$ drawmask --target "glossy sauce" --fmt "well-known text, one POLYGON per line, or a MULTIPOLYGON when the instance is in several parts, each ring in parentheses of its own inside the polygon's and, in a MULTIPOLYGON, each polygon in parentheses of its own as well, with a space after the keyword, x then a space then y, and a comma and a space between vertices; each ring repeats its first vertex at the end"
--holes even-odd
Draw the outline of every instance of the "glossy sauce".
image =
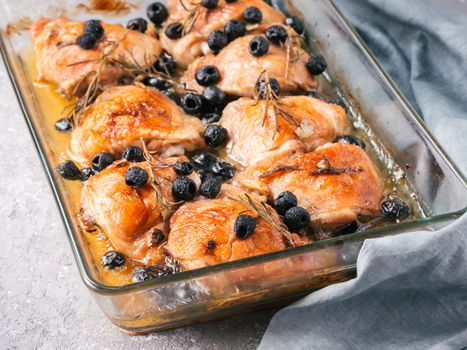
MULTIPOLYGON (((71 132, 61 132, 56 130, 54 125, 57 120, 63 117, 62 115, 64 108, 73 102, 55 92, 55 87, 51 84, 39 82, 35 82, 36 72, 34 61, 34 54, 32 50, 25 50, 20 56, 27 74, 33 82, 33 86, 44 120, 44 127, 48 135, 49 145, 53 152, 54 158, 53 160, 56 165, 68 159, 68 148, 71 132)), ((114 250, 108 238, 98 231, 89 232, 82 230, 82 233, 88 245, 100 277, 103 284, 114 286, 129 284, 132 282, 132 271, 134 267, 140 265, 127 258, 124 266, 113 270, 104 268, 100 262, 101 258, 106 252, 114 250)), ((83 185, 80 181, 70 181, 62 180, 64 184, 68 198, 75 215, 79 215, 81 190, 83 185)))

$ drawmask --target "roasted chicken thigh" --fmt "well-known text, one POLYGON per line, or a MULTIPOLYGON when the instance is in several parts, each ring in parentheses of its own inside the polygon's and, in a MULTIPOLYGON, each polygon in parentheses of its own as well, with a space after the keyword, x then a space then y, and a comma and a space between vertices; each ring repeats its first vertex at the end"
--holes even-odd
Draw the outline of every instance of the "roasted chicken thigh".
POLYGON ((383 182, 379 172, 363 149, 357 146, 341 142, 331 144, 326 144, 313 152, 294 156, 287 160, 271 164, 248 169, 239 176, 239 181, 244 185, 275 198, 282 192, 287 191, 294 193, 298 200, 298 204, 306 209, 310 214, 312 226, 332 229, 356 220, 358 215, 367 216, 373 216, 378 215, 380 211, 379 206, 383 196, 383 182))
MULTIPOLYGON (((83 49, 76 43, 77 39, 83 32, 84 22, 76 22, 64 17, 54 19, 42 18, 33 25, 31 32, 36 60, 37 80, 56 84, 59 92, 68 96, 75 94, 79 95, 85 91, 90 81, 98 70, 102 60, 100 59, 103 54, 113 51, 108 58, 115 58, 132 64, 136 63, 142 67, 150 67, 156 60, 162 50, 158 40, 153 37, 133 30, 129 30, 120 25, 101 23, 104 30, 103 37, 99 39, 92 49, 83 49)), ((101 66, 99 75, 101 84, 105 86, 114 83, 127 74, 121 65, 109 63, 101 66)))
MULTIPOLYGON (((128 257, 146 264, 152 264, 163 261, 165 254, 164 250, 160 243, 161 240, 159 229, 167 235, 167 229, 165 220, 172 212, 174 200, 171 192, 172 182, 177 176, 172 167, 178 160, 187 161, 186 157, 174 157, 166 159, 156 158, 157 165, 153 167, 153 173, 158 184, 157 189, 153 184, 154 179, 151 174, 151 166, 148 162, 134 163, 123 161, 118 162, 90 178, 83 187, 81 198, 81 217, 85 227, 98 227, 110 240, 114 248, 128 257), (135 165, 147 171, 149 178, 146 184, 140 188, 133 188, 126 184, 125 175, 128 170, 135 165)), ((190 175, 192 179, 198 181, 196 175, 190 175)))
MULTIPOLYGON (((170 230, 167 247, 168 252, 182 264, 185 269, 192 269, 253 256, 284 249, 287 247, 283 234, 277 229, 269 224, 255 212, 237 200, 245 196, 244 192, 235 187, 225 184, 220 194, 216 199, 212 200, 201 198, 192 202, 186 203, 179 208, 172 217, 170 223, 170 230), (238 238, 233 227, 236 219, 241 213, 256 217, 256 227, 251 235, 245 239, 238 238)), ((272 217, 279 223, 279 216, 271 209, 272 217)), ((294 235, 293 239, 303 244, 298 236, 294 235)))
POLYGON ((226 149, 228 156, 244 166, 257 165, 265 160, 269 164, 277 160, 285 159, 293 154, 308 152, 319 146, 332 141, 337 136, 346 132, 349 126, 344 109, 340 106, 327 103, 315 98, 304 96, 287 96, 274 101, 259 100, 259 102, 248 98, 242 98, 227 105, 223 112, 220 124, 228 130, 229 139, 226 149), (268 110, 265 119, 265 109, 267 105, 268 110))
POLYGON ((140 85, 110 87, 103 92, 92 105, 87 108, 80 120, 79 125, 73 130, 70 148, 72 156, 80 163, 87 164, 98 153, 104 151, 111 154, 118 159, 125 148, 131 145, 140 145, 141 141, 145 141, 149 150, 158 152, 166 156, 183 154, 185 150, 191 150, 204 147, 204 142, 202 137, 203 125, 200 120, 187 114, 169 98, 157 90, 140 85))
POLYGON ((255 35, 246 35, 235 40, 228 45, 217 55, 211 53, 197 59, 189 65, 182 79, 186 84, 187 88, 201 92, 204 88, 196 81, 196 72, 204 66, 216 66, 220 73, 220 79, 215 85, 228 94, 239 96, 253 96, 255 92, 255 87, 258 79, 262 74, 267 73, 269 77, 277 79, 283 92, 297 91, 308 91, 316 87, 316 80, 307 69, 306 64, 309 59, 309 55, 299 47, 293 48, 296 52, 288 55, 286 46, 270 45, 267 53, 259 57, 252 55, 249 51, 249 45, 255 35))
MULTIPOLYGON (((254 6, 261 10, 262 14, 262 19, 261 23, 253 25, 250 29, 250 33, 261 33, 265 31, 268 26, 274 23, 282 23, 285 17, 262 0, 240 0, 233 2, 227 2, 224 0, 220 0, 215 9, 207 9, 199 5, 199 2, 193 2, 177 0, 170 0, 168 6, 170 16, 167 22, 168 25, 175 22, 181 22, 186 21, 189 14, 197 6, 197 16, 190 31, 178 39, 171 39, 166 35, 164 29, 161 33, 161 43, 166 51, 173 55, 174 58, 180 66, 185 67, 189 65, 192 61, 207 51, 207 40, 210 33, 215 30, 223 30, 225 25, 231 20, 239 20, 243 18, 243 12, 249 7, 254 6)), ((192 26, 191 20, 187 22, 185 30, 192 26)))

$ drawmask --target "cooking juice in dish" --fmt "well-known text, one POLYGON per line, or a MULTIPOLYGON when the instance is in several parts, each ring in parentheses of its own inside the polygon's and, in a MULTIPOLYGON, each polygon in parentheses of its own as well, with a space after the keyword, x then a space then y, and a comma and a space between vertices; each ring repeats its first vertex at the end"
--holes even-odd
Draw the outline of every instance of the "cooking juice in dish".
MULTIPOLYGON (((36 73, 34 52, 26 49, 21 55, 22 62, 33 86, 33 90, 42 111, 43 122, 48 135, 49 145, 53 152, 55 166, 70 158, 69 150, 70 138, 70 132, 61 132, 56 129, 55 124, 57 120, 64 117, 63 111, 73 102, 58 94, 54 85, 35 81, 36 73)), ((412 191, 410 185, 406 180, 402 169, 397 166, 383 146, 378 143, 374 138, 370 141, 367 127, 363 120, 350 116, 353 126, 351 134, 359 137, 366 145, 366 152, 378 167, 384 179, 385 197, 394 196, 408 204, 410 208, 410 215, 404 220, 410 220, 424 216, 415 194, 412 191)), ((82 233, 87 243, 102 282, 107 285, 116 286, 132 283, 132 275, 135 268, 142 265, 126 257, 124 265, 114 269, 104 268, 101 263, 102 256, 106 253, 115 250, 110 241, 99 229, 90 231, 82 229, 82 233)), ((80 198, 83 185, 80 181, 65 181, 64 183, 69 201, 76 215, 80 214, 80 198)), ((358 224, 358 231, 393 224, 396 220, 380 217, 359 218, 358 224)), ((332 84, 327 81, 323 77, 319 77, 319 89, 320 97, 328 101, 335 100, 336 94, 332 84)), ((355 231, 357 227, 349 227, 338 233, 328 230, 319 230, 313 233, 313 240, 325 239, 340 234, 346 234, 345 230, 355 231)), ((240 164, 229 158, 224 148, 208 150, 219 157, 236 166, 237 171, 242 168, 240 164)), ((199 155, 200 151, 188 152, 189 157, 195 157, 199 155)), ((175 75, 175 80, 182 74, 183 70, 179 70, 175 75)), ((257 50, 261 50, 262 41, 257 50)), ((211 249, 208 242, 207 249, 211 249)), ((180 88, 177 92, 183 92, 180 88)))
MULTIPOLYGON (((54 86, 47 83, 35 82, 36 72, 34 60, 34 54, 32 50, 24 50, 21 56, 26 72, 33 82, 33 86, 44 120, 44 125, 49 137, 49 142, 55 157, 55 164, 58 164, 68 159, 68 147, 71 134, 57 131, 55 127, 56 121, 61 118, 64 110, 72 102, 56 92, 54 86)), ((123 285, 131 283, 132 277, 132 269, 139 264, 128 259, 125 265, 117 270, 112 270, 104 268, 100 262, 101 258, 106 252, 114 250, 108 238, 97 231, 90 231, 82 230, 95 264, 103 283, 109 285, 114 286, 123 285)), ((79 215, 80 199, 82 184, 78 181, 65 181, 64 185, 67 191, 68 199, 71 204, 74 211, 75 215, 79 215)))

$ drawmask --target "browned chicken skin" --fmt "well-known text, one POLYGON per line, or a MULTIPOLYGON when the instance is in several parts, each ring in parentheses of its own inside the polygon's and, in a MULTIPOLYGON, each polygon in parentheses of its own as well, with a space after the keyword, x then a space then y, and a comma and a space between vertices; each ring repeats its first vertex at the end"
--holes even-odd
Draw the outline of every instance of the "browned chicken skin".
POLYGON ((311 97, 303 96, 290 96, 279 99, 276 104, 288 114, 293 116, 293 120, 283 114, 275 114, 272 100, 267 103, 264 99, 259 102, 246 98, 242 98, 227 105, 223 112, 220 124, 228 130, 230 140, 226 146, 226 150, 229 157, 244 166, 257 165, 261 162, 272 162, 285 159, 293 154, 308 152, 323 144, 331 141, 337 136, 346 132, 349 126, 344 109, 337 105, 333 105, 311 97), (265 105, 268 104, 268 115, 264 120, 265 105))
POLYGON ((260 57, 255 57, 249 53, 249 44, 255 35, 248 35, 235 40, 225 47, 219 54, 215 55, 211 53, 197 59, 190 64, 182 79, 186 84, 188 88, 202 93, 203 87, 198 84, 195 78, 196 71, 204 66, 213 65, 217 67, 220 73, 220 79, 216 86, 228 94, 239 96, 253 96, 255 85, 258 79, 263 72, 267 72, 268 76, 278 80, 283 92, 300 91, 308 91, 316 87, 316 80, 308 71, 306 66, 309 56, 305 51, 300 48, 294 48, 297 52, 294 59, 288 59, 286 48, 282 46, 270 45, 268 52, 264 55, 260 57))
MULTIPOLYGON (((210 10, 200 7, 198 16, 193 29, 181 38, 176 40, 170 40, 162 30, 161 35, 161 43, 165 50, 172 54, 177 63, 182 67, 186 67, 195 59, 203 54, 203 46, 206 46, 206 42, 209 35, 212 31, 218 29, 222 30, 229 20, 236 19, 242 19, 244 10, 250 6, 254 6, 260 9, 263 15, 263 20, 259 25, 255 25, 250 31, 250 33, 263 33, 272 23, 282 23, 285 17, 262 0, 240 0, 230 3, 220 0, 218 6, 214 9, 210 10)), ((188 1, 174 0, 170 0, 168 4, 168 8, 170 16, 167 22, 169 24, 173 22, 182 22, 187 16, 190 10, 195 6, 188 1)))
MULTIPOLYGON (((136 62, 143 67, 150 67, 161 53, 159 41, 153 37, 139 32, 127 29, 120 25, 102 23, 105 33, 93 49, 85 50, 75 44, 77 37, 83 33, 83 22, 75 22, 63 17, 56 19, 50 19, 42 18, 33 25, 31 32, 36 60, 37 80, 56 84, 59 92, 71 97, 76 87, 77 96, 81 94, 86 88, 95 71, 99 70, 100 60, 103 50, 107 53, 118 41, 118 46, 110 57, 132 63, 136 62)), ((112 64, 104 64, 100 72, 100 82, 105 86, 116 82, 126 74, 120 65, 112 64)))
MULTIPOLYGON (((380 173, 362 148, 344 143, 330 143, 338 136, 348 132, 349 125, 344 108, 307 96, 285 96, 289 93, 298 93, 316 89, 317 81, 305 66, 309 57, 293 29, 284 25, 284 16, 262 0, 239 0, 230 3, 220 0, 216 8, 209 10, 200 5, 200 0, 168 0, 169 17, 165 25, 175 22, 185 22, 185 30, 191 25, 184 21, 193 8, 197 7, 196 19, 191 29, 179 39, 171 40, 165 34, 165 27, 159 32, 161 43, 155 38, 120 26, 103 23, 105 34, 92 50, 83 50, 76 43, 76 38, 83 33, 83 23, 63 18, 38 20, 31 29, 39 80, 56 84, 59 92, 69 96, 82 94, 96 71, 100 69, 100 81, 105 89, 92 104, 86 107, 71 135, 70 156, 78 163, 87 167, 96 154, 107 151, 118 160, 127 147, 145 145, 155 156, 154 162, 129 163, 125 160, 117 161, 85 182, 81 194, 81 220, 85 228, 96 228, 109 238, 113 249, 141 264, 162 266, 168 254, 185 269, 189 270, 282 250, 289 247, 310 243, 311 238, 289 232, 276 212, 268 206, 273 224, 239 199, 249 196, 258 203, 267 198, 271 201, 284 191, 293 192, 298 199, 298 204, 310 213, 312 228, 333 229, 356 220, 358 216, 377 216, 384 189, 380 173), (227 129, 228 138, 221 152, 242 167, 229 185, 223 182, 221 191, 214 200, 200 195, 190 202, 174 203, 172 185, 177 176, 172 167, 178 161, 189 161, 182 154, 207 147, 203 139, 204 124, 198 118, 188 115, 172 100, 156 89, 141 84, 117 86, 128 73, 116 62, 100 66, 101 57, 106 50, 115 49, 110 57, 127 62, 135 62, 144 69, 150 67, 162 52, 161 45, 174 59, 179 68, 189 67, 182 75, 176 74, 187 90, 202 93, 204 87, 196 83, 195 74, 202 66, 213 65, 219 70, 220 77, 215 85, 228 95, 243 97, 225 106, 219 124, 227 129), (216 54, 209 50, 206 42, 209 34, 216 29, 223 30, 230 19, 242 19, 244 10, 251 6, 259 7, 263 17, 261 24, 247 25, 247 34, 234 40, 216 54), (273 24, 282 24, 290 35, 287 43, 276 45, 270 42, 268 52, 258 58, 249 52, 249 43, 257 35, 262 35, 273 24), (235 220, 242 213, 256 217, 256 229, 246 240, 239 238, 234 229, 235 220), (143 167, 149 175, 148 183, 137 189, 125 184, 125 173, 133 166, 143 167), (282 95, 268 90, 270 101, 266 102, 254 88, 259 79, 278 79, 282 95), (157 235, 160 230, 164 233, 162 243, 157 235)), ((279 264, 270 266, 274 272, 287 274, 319 266, 318 260, 334 261, 334 252, 312 257, 296 257, 285 266, 279 264)), ((241 279, 262 278, 264 267, 237 275, 241 279)), ((199 185, 200 178, 194 171, 189 177, 199 185)))
MULTIPOLYGON (((161 244, 155 244, 154 230, 157 228, 167 232, 164 216, 168 216, 171 212, 171 205, 174 201, 171 191, 171 183, 177 176, 171 167, 178 160, 187 161, 186 157, 172 157, 174 158, 160 159, 156 160, 161 167, 154 167, 154 174, 159 185, 158 190, 164 200, 162 204, 151 179, 149 162, 133 163, 122 161, 118 162, 90 178, 83 187, 81 198, 81 215, 84 225, 88 227, 97 226, 110 240, 114 248, 128 257, 146 264, 151 264, 162 262, 166 254, 161 244), (142 188, 136 189, 125 184, 125 175, 127 170, 135 165, 146 170, 150 176, 149 180, 142 188)), ((195 175, 189 176, 199 182, 195 175)))
MULTIPOLYGON (((252 235, 245 239, 241 239, 236 236, 234 229, 234 224, 238 215, 245 214, 257 217, 257 213, 249 210, 245 205, 229 198, 237 198, 244 196, 244 192, 230 185, 223 185, 222 191, 216 199, 212 200, 200 198, 192 202, 186 203, 179 208, 172 217, 170 223, 170 232, 167 247, 168 252, 182 264, 185 269, 193 269, 271 252, 281 250, 287 247, 282 233, 272 227, 262 219, 258 217, 256 227, 252 235)), ((293 239, 301 244, 305 243, 296 234, 293 239)), ((275 220, 279 220, 278 216, 274 213, 275 220)))
POLYGON ((239 182, 248 187, 264 193, 268 193, 271 198, 276 198, 282 191, 289 191, 295 194, 298 200, 298 204, 309 211, 312 226, 327 228, 334 228, 353 221, 360 215, 365 216, 375 216, 379 214, 379 205, 383 195, 383 182, 379 172, 365 152, 360 147, 339 142, 334 144, 326 144, 313 152, 295 156, 285 161, 280 161, 270 165, 266 165, 248 169, 239 176, 239 182))
POLYGON ((87 164, 97 153, 105 151, 119 158, 124 149, 131 145, 141 145, 141 140, 145 141, 149 150, 162 153, 166 156, 183 154, 185 150, 191 150, 204 147, 204 142, 202 138, 203 125, 199 119, 188 115, 170 99, 157 90, 140 85, 132 85, 130 86, 117 86, 106 89, 93 104, 88 107, 81 118, 78 126, 73 130, 70 148, 72 156, 80 163, 87 164))

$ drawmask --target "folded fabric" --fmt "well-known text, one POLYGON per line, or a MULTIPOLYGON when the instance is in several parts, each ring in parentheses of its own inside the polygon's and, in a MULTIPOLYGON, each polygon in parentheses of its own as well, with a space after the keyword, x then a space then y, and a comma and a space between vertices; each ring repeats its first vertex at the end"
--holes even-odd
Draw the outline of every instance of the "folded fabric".
POLYGON ((467 67, 467 2, 459 0, 360 0, 356 1, 336 0, 337 5, 354 26, 407 98, 424 119, 427 125, 443 147, 464 173, 467 173, 467 159, 464 154, 467 147, 467 67))
MULTIPOLYGON (((433 349, 467 349, 467 214, 454 223, 437 232, 417 232, 365 241, 357 260, 357 279, 330 286, 312 294, 277 313, 272 320, 260 345, 260 349, 433 349)), ((354 1, 336 0, 337 4, 354 25, 389 73, 422 116, 431 130, 460 168, 467 174, 467 79, 467 5, 464 1, 444 0, 419 1, 415 0, 364 0, 354 1)))
POLYGON ((461 349, 467 345, 467 214, 460 219, 438 232, 415 232, 397 236, 366 240, 359 255, 357 265, 357 278, 346 282, 330 286, 314 293, 278 312, 272 320, 260 345, 259 349, 379 349, 461 349))

